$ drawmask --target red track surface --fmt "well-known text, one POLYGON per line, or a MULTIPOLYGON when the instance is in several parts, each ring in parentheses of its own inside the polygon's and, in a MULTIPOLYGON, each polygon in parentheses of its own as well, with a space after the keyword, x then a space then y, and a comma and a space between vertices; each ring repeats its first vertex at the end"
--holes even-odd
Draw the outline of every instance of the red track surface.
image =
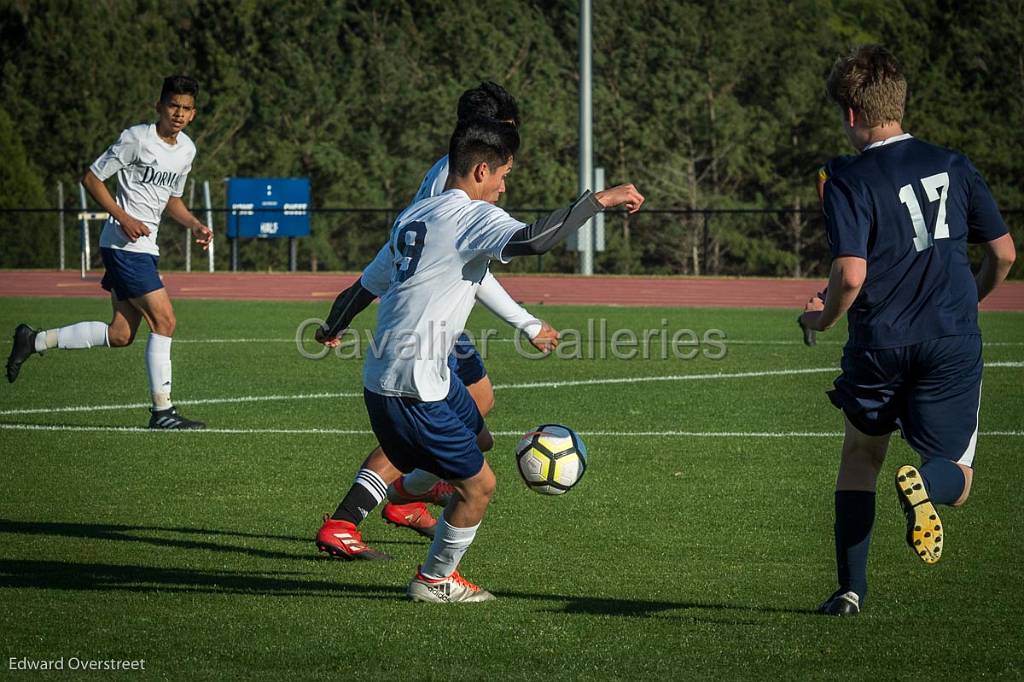
MULTIPOLYGON (((502 276, 501 282, 515 299, 527 304, 585 304, 637 306, 696 307, 801 307, 810 295, 824 287, 824 281, 749 278, 731 279, 667 277, 663 278, 550 276, 502 276)), ((294 300, 329 300, 356 280, 357 274, 267 273, 199 273, 169 272, 162 275, 172 298, 294 300)), ((103 272, 90 272, 84 281, 76 271, 23 270, 19 271, 0 271, 0 296, 108 297, 98 284, 103 272)), ((1024 311, 1024 282, 1011 282, 1003 285, 984 302, 983 309, 993 311, 1024 311)))

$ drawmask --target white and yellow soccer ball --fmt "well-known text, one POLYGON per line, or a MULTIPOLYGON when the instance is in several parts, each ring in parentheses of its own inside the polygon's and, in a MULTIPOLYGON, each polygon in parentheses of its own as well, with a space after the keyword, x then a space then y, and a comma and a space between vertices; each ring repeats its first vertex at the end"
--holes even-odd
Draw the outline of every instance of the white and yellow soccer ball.
POLYGON ((515 449, 518 471, 528 487, 538 493, 548 495, 560 495, 571 489, 582 479, 587 467, 587 450, 581 438, 571 429, 562 425, 552 424, 545 424, 523 435, 515 449))

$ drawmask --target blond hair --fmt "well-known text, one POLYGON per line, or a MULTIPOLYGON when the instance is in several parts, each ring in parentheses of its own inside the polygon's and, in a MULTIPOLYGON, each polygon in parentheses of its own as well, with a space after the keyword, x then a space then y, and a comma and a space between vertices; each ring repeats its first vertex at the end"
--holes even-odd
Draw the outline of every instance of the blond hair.
POLYGON ((865 124, 872 127, 891 122, 901 122, 904 114, 907 92, 907 84, 900 65, 891 52, 878 45, 866 45, 857 48, 836 60, 827 81, 826 90, 827 96, 843 109, 849 108, 863 117, 865 124))

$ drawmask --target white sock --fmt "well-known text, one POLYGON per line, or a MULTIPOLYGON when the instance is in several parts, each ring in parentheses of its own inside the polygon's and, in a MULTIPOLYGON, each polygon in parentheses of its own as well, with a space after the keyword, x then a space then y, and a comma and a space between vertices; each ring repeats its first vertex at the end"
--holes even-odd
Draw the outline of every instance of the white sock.
POLYGON ((147 344, 145 356, 154 410, 162 410, 170 408, 172 404, 170 399, 171 389, 171 368, 170 351, 172 338, 151 332, 147 344))
POLYGON ((108 324, 96 321, 88 321, 38 333, 35 338, 35 351, 41 352, 55 347, 63 349, 83 349, 108 346, 108 324))
POLYGON ((58 338, 59 329, 44 330, 37 333, 34 340, 34 351, 41 354, 47 350, 56 347, 58 338))
POLYGON ((376 504, 375 506, 380 504, 384 499, 386 495, 387 486, 383 480, 377 473, 370 469, 366 468, 361 468, 357 474, 354 483, 363 486, 373 498, 376 504))
POLYGON ((431 579, 441 579, 449 577, 456 570, 461 559, 473 541, 480 524, 467 528, 457 528, 447 524, 443 512, 438 521, 433 540, 427 556, 420 569, 420 573, 424 576, 431 579))
POLYGON ((424 470, 416 469, 408 474, 404 475, 401 480, 402 487, 409 495, 418 496, 426 494, 441 478, 424 470))

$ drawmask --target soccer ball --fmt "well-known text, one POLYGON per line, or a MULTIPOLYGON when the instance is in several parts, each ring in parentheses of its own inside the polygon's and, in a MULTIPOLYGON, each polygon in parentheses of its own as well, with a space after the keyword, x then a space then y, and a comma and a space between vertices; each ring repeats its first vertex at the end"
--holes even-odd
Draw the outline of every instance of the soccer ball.
POLYGON ((548 495, 559 495, 568 491, 580 481, 586 471, 587 461, 587 450, 579 435, 567 427, 555 424, 546 424, 524 434, 518 443, 515 451, 518 470, 527 486, 537 493, 548 495))

